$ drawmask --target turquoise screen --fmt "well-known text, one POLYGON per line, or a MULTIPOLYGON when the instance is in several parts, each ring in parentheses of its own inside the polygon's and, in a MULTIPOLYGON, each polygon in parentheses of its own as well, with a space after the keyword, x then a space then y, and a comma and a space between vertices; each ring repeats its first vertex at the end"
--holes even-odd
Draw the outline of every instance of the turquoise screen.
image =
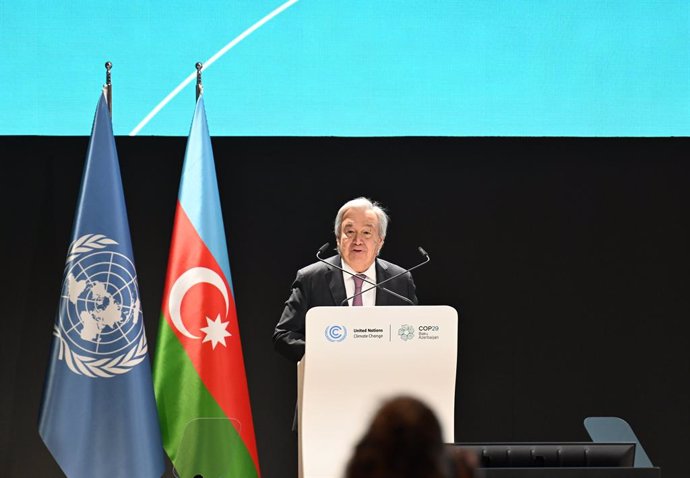
POLYGON ((0 81, 0 135, 88 135, 105 73, 104 62, 112 61, 114 134, 186 136, 195 104, 195 62, 204 62, 203 84, 210 131, 215 136, 687 136, 690 131, 690 3, 686 0, 509 0, 428 0, 424 1, 358 0, 113 1, 48 1, 0 2, 0 81))

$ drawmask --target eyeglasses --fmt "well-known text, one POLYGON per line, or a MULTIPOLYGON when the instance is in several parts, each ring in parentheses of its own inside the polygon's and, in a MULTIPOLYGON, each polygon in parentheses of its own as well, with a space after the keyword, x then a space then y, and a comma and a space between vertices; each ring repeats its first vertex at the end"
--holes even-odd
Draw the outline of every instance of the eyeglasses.
POLYGON ((350 228, 344 229, 342 234, 349 240, 354 240, 358 235, 364 240, 378 239, 378 235, 373 230, 367 229, 358 232, 350 228))

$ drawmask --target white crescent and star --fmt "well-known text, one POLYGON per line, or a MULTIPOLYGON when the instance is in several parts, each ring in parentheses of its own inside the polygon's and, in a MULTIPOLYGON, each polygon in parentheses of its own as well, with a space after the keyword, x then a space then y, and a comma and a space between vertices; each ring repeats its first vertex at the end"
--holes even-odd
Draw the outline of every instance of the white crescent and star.
MULTIPOLYGON (((217 288, 223 296, 225 303, 225 317, 227 317, 229 306, 228 290, 221 276, 214 271, 204 267, 195 267, 189 269, 179 276, 171 288, 168 303, 168 307, 171 320, 176 329, 183 335, 191 339, 200 339, 201 337, 192 334, 186 327, 182 319, 181 312, 181 304, 183 299, 186 294, 193 286, 203 283, 207 283, 217 288)), ((228 322, 222 322, 219 314, 214 322, 206 316, 207 326, 199 329, 206 334, 202 342, 211 341, 213 350, 218 343, 222 343, 225 347, 225 337, 232 335, 227 331, 228 322)))

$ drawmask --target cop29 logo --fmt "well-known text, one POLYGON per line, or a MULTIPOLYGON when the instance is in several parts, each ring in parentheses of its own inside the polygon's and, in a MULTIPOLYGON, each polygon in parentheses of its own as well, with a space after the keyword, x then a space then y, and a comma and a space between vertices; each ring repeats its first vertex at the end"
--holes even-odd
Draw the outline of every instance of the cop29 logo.
POLYGON ((440 328, 439 326, 435 325, 422 325, 424 326, 419 326, 419 331, 422 332, 438 332, 440 328))
POLYGON ((414 338, 415 331, 413 326, 406 324, 400 327, 398 331, 398 335, 402 340, 406 342, 414 338))
POLYGON ((347 331, 346 327, 338 325, 331 325, 326 327, 325 331, 325 335, 327 339, 331 342, 340 342, 344 340, 347 335, 347 331))

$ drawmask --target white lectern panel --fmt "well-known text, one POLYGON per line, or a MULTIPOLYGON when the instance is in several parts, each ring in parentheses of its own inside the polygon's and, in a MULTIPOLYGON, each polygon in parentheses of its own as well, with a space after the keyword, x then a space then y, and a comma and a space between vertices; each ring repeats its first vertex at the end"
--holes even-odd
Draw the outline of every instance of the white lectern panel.
POLYGON ((306 353, 302 365, 304 374, 301 386, 300 415, 299 427, 302 471, 305 478, 340 478, 355 444, 366 429, 375 411, 386 399, 402 394, 414 396, 426 402, 436 413, 441 424, 446 442, 454 442, 454 409, 457 354, 457 312, 450 306, 379 306, 375 307, 317 307, 308 311, 306 318, 306 353))

